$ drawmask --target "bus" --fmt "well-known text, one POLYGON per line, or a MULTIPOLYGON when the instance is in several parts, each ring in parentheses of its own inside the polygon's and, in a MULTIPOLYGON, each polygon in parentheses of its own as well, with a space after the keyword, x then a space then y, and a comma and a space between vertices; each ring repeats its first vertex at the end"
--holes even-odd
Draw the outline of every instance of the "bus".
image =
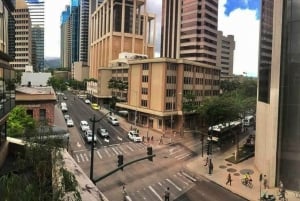
POLYGON ((219 144, 226 140, 231 139, 235 137, 235 133, 241 133, 242 129, 242 122, 241 120, 238 120, 227 123, 225 123, 212 126, 208 128, 208 135, 209 135, 207 139, 209 141, 215 142, 219 144))
POLYGON ((244 126, 250 126, 254 125, 255 121, 254 116, 252 115, 248 115, 250 116, 245 116, 245 119, 244 117, 243 122, 244 126))

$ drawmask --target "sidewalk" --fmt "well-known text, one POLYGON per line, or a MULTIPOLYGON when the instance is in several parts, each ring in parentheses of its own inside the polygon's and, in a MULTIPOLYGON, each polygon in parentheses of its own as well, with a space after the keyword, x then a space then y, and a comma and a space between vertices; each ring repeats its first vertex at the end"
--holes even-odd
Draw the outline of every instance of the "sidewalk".
MULTIPOLYGON (((210 180, 234 193, 240 195, 240 196, 252 201, 256 201, 259 200, 260 194, 260 188, 262 196, 266 190, 269 195, 273 194, 276 198, 276 200, 280 200, 278 198, 279 189, 277 188, 264 189, 262 182, 260 187, 259 177, 260 173, 257 169, 254 164, 254 157, 237 164, 231 164, 224 159, 234 154, 234 147, 222 154, 218 153, 212 156, 213 167, 213 171, 212 175, 208 174, 208 166, 204 166, 206 158, 199 156, 192 161, 186 164, 186 170, 192 174, 196 175, 200 175, 205 177, 210 180), (253 187, 252 189, 242 184, 241 181, 242 175, 248 172, 253 180, 253 187), (232 182, 231 185, 226 185, 227 177, 228 173, 231 173, 232 182)), ((299 201, 300 199, 295 197, 295 193, 291 191, 287 191, 286 197, 287 197, 289 201, 299 201)))

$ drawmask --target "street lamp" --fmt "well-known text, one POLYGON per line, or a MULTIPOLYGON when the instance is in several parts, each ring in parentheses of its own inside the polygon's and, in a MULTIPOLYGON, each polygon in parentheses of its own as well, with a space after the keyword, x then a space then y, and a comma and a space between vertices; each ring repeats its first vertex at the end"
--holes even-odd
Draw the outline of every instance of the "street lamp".
POLYGON ((93 180, 93 172, 94 156, 94 143, 95 127, 95 123, 98 122, 99 122, 104 119, 107 115, 111 115, 111 112, 109 112, 105 114, 99 119, 96 119, 95 115, 92 117, 94 118, 89 120, 93 123, 92 126, 92 137, 91 152, 91 157, 90 172, 90 178, 92 182, 93 180))

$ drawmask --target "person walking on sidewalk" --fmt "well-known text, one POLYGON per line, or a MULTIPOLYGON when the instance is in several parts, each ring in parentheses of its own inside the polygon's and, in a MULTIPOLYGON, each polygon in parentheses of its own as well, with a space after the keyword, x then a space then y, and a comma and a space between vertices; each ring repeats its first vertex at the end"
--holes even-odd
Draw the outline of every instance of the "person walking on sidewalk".
POLYGON ((232 177, 231 179, 231 174, 229 173, 227 177, 227 180, 226 185, 229 183, 231 187, 232 177))

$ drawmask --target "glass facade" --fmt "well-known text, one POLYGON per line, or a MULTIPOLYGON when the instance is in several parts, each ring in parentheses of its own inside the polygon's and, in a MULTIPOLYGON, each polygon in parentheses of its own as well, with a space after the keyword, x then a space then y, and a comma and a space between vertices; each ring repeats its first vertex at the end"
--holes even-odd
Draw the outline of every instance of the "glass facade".
POLYGON ((272 55, 273 23, 273 0, 262 0, 262 4, 261 9, 262 7, 260 30, 260 44, 259 48, 260 52, 259 61, 259 70, 258 68, 259 77, 258 100, 267 103, 269 103, 270 97, 270 87, 271 63, 272 55))
POLYGON ((44 17, 44 9, 45 5, 44 4, 44 0, 25 0, 27 3, 29 10, 31 19, 32 27, 32 64, 35 71, 43 71, 44 69, 44 17))
POLYGON ((299 40, 300 32, 300 1, 287 0, 282 2, 283 6, 282 37, 280 72, 280 87, 279 110, 279 122, 278 149, 277 154, 278 158, 277 177, 276 179, 277 183, 281 180, 285 186, 289 189, 298 191, 300 186, 300 129, 300 95, 299 91, 300 81, 300 44, 299 40))

